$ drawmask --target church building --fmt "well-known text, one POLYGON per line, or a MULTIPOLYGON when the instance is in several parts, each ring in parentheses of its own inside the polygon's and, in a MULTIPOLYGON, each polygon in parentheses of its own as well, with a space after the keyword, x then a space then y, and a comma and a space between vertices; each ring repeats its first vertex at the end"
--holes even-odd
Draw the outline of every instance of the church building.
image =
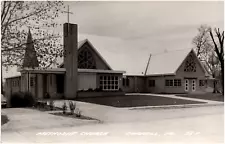
POLYGON ((138 45, 126 43, 126 41, 109 38, 103 39, 90 35, 84 36, 78 35, 78 28, 76 24, 71 24, 65 23, 64 26, 64 58, 59 58, 58 61, 61 65, 45 69, 39 67, 36 55, 32 42, 31 31, 28 32, 28 40, 23 66, 19 71, 20 72, 20 76, 6 78, 6 94, 9 98, 13 92, 20 91, 29 91, 36 97, 41 99, 46 97, 47 92, 51 98, 61 98, 74 99, 77 97, 89 97, 104 96, 123 95, 126 93, 132 93, 136 92, 141 93, 187 93, 206 92, 207 82, 209 75, 202 64, 197 57, 195 53, 192 49, 184 49, 171 51, 155 54, 151 54, 145 51, 141 51, 138 45))

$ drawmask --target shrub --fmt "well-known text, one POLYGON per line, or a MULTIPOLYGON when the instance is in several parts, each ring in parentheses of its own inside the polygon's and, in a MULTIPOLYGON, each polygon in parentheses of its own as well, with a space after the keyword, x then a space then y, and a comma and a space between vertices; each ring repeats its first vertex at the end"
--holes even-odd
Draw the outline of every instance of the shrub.
POLYGON ((97 88, 93 91, 98 92, 102 92, 102 89, 101 88, 97 88))
POLYGON ((51 112, 54 108, 54 101, 52 100, 50 100, 49 104, 51 112))
POLYGON ((63 114, 65 114, 67 109, 67 106, 65 101, 62 107, 63 111, 63 114))
POLYGON ((31 94, 33 93, 28 92, 24 92, 24 96, 25 106, 30 107, 34 106, 34 105, 36 101, 35 97, 31 94))
POLYGON ((76 116, 79 117, 81 116, 81 112, 79 108, 76 108, 76 116))
POLYGON ((94 90, 91 88, 90 88, 86 91, 91 92, 94 90))
POLYGON ((44 97, 45 99, 49 99, 50 97, 49 93, 45 93, 44 97))
POLYGON ((69 101, 69 105, 71 113, 72 114, 74 114, 75 108, 76 110, 76 105, 73 101, 69 101))
POLYGON ((30 92, 16 92, 12 94, 10 98, 11 107, 30 107, 34 106, 35 102, 35 98, 33 96, 30 92))

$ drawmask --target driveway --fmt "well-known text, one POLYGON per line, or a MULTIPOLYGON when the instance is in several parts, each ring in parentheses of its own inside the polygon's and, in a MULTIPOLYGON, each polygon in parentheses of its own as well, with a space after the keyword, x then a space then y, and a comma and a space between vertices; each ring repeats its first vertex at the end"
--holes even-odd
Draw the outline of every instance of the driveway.
POLYGON ((46 112, 41 112, 37 110, 26 108, 9 108, 7 109, 2 109, 2 114, 6 114, 8 116, 9 122, 3 125, 1 129, 3 133, 3 131, 17 131, 21 130, 40 129, 57 128, 64 127, 68 127, 85 125, 90 124, 96 124, 99 122, 90 120, 84 120, 69 118, 65 118, 60 116, 56 116, 48 113, 46 112))
MULTIPOLYGON (((21 143, 163 143, 209 143, 223 143, 224 132, 223 131, 223 106, 218 106, 214 107, 204 107, 194 108, 166 110, 132 110, 134 115, 130 117, 131 113, 122 113, 124 114, 123 118, 120 112, 115 116, 114 120, 117 123, 105 123, 97 125, 95 124, 85 125, 77 127, 77 126, 70 127, 48 128, 39 130, 35 129, 31 130, 23 130, 16 132, 2 132, 2 143, 16 143, 14 142, 21 143), (41 132, 56 132, 76 133, 73 135, 36 135, 41 132), (89 132, 104 132, 109 133, 105 136, 93 135, 88 135, 89 132), (156 133, 159 135, 153 135, 150 133, 156 133), (122 124, 122 118, 125 119, 122 124), (133 118, 136 117, 136 122, 133 118), (139 135, 140 132, 143 135, 139 135), (169 135, 172 133, 175 135, 169 135), (115 120, 118 119, 117 122, 115 120), (133 117, 132 119, 129 118, 133 117)), ((52 124, 46 121, 45 123, 52 124)))

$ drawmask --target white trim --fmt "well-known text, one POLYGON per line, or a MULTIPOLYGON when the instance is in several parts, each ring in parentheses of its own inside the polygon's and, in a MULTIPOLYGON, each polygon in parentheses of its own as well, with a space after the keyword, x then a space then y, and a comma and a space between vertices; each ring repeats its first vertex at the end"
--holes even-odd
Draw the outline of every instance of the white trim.
MULTIPOLYGON (((25 71, 29 71, 31 73, 47 73, 62 74, 66 72, 66 69, 64 68, 54 68, 50 69, 36 68, 35 69, 29 68, 25 68, 27 69, 22 69, 21 72, 25 71)), ((84 72, 91 73, 125 73, 125 71, 109 70, 93 69, 78 69, 79 74, 80 73, 84 72)))
POLYGON ((144 75, 147 76, 171 76, 172 75, 173 76, 177 74, 175 73, 166 73, 164 74, 156 74, 144 75))
POLYGON ((125 71, 118 71, 114 70, 116 71, 112 70, 107 70, 93 69, 78 69, 78 72, 82 72, 93 73, 125 73, 125 71))
POLYGON ((29 68, 23 68, 25 69, 21 69, 20 72, 27 71, 30 73, 57 73, 62 74, 66 72, 65 68, 54 68, 50 69, 40 68, 33 68, 35 69, 29 68))

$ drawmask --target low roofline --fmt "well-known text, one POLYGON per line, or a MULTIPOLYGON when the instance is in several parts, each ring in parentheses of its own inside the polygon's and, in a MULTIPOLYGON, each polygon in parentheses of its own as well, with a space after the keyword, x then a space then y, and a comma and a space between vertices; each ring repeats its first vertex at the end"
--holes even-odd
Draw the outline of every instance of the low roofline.
POLYGON ((79 72, 83 73, 81 72, 93 73, 123 73, 121 74, 125 73, 125 71, 115 70, 108 70, 94 69, 78 69, 78 73, 79 72))
POLYGON ((141 77, 145 77, 145 75, 143 74, 124 74, 125 78, 127 75, 127 77, 131 76, 130 77, 134 76, 141 77))
POLYGON ((4 78, 4 79, 8 79, 21 77, 21 75, 15 75, 17 76, 12 76, 4 78))
POLYGON ((60 74, 65 73, 66 69, 65 71, 65 68, 47 68, 49 69, 43 68, 25 68, 21 69, 18 71, 22 72, 38 73, 54 73, 59 74, 62 73, 60 74))
POLYGON ((164 74, 150 74, 145 76, 173 76, 177 74, 175 73, 166 73, 164 74))
MULTIPOLYGON (((23 68, 25 69, 21 69, 20 72, 24 72, 37 73, 50 73, 59 74, 63 74, 67 71, 66 70, 65 68, 53 68, 49 69, 39 68, 23 68)), ((125 71, 113 70, 109 70, 93 69, 78 69, 78 73, 86 72, 87 73, 125 73, 125 71)))

